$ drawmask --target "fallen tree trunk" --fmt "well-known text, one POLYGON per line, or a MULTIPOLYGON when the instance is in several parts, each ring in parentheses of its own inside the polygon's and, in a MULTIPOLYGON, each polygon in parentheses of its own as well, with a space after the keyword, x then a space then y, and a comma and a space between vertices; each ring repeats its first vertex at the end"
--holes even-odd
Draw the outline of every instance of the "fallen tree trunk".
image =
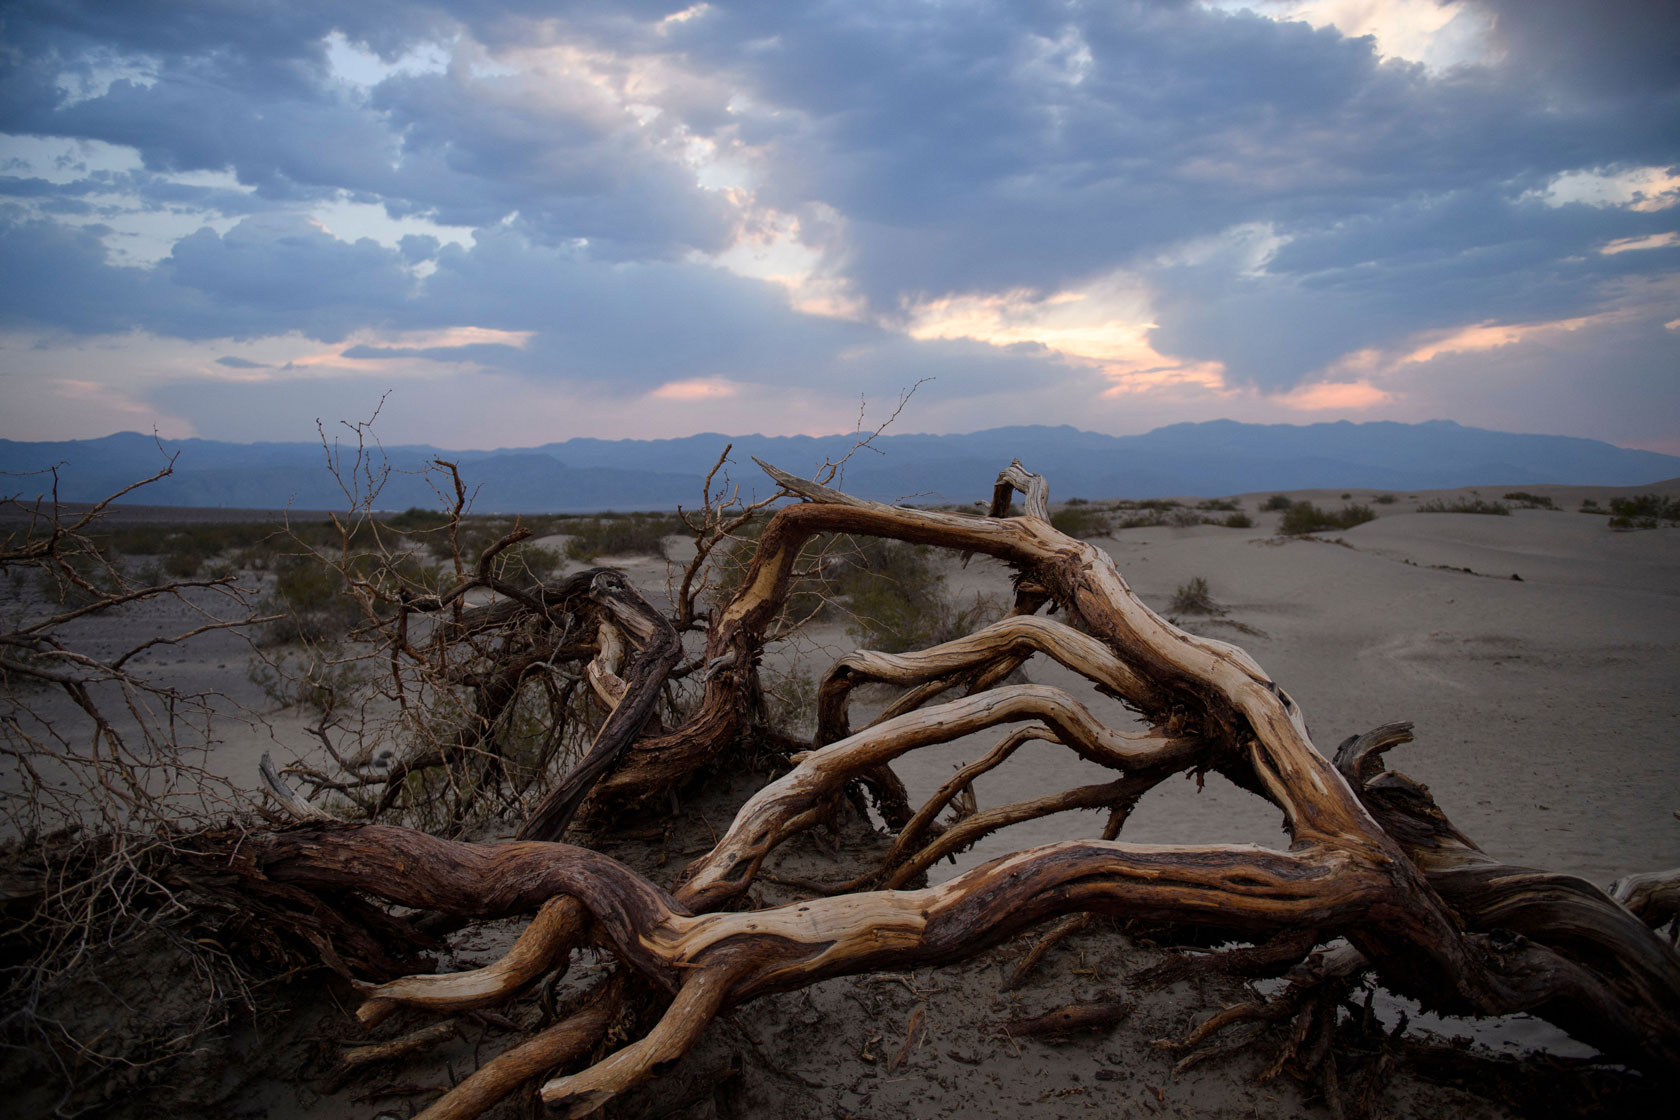
POLYGON ((957 960, 1059 914, 1111 914, 1299 951, 1338 937, 1391 988, 1449 1013, 1535 1012, 1614 1055, 1665 1075, 1680 1067, 1680 957, 1614 900, 1579 880, 1497 865, 1457 832, 1419 786, 1380 768, 1381 754, 1406 736, 1388 727, 1345 744, 1334 766, 1311 745, 1299 708, 1242 649, 1184 632, 1137 600, 1108 555, 1049 526, 1044 483, 1015 465, 1001 476, 991 518, 880 506, 766 468, 801 504, 782 509, 765 527, 738 594, 713 617, 706 641, 707 687, 696 711, 680 728, 631 740, 644 717, 623 713, 671 668, 670 643, 650 628, 598 741, 607 743, 527 824, 522 836, 555 836, 586 789, 598 814, 645 804, 722 754, 745 729, 754 666, 805 543, 818 533, 857 533, 992 555, 1013 566, 1029 606, 1054 601, 1065 622, 1020 615, 936 649, 895 656, 861 652, 842 659, 822 683, 816 748, 758 792, 671 894, 598 852, 557 843, 463 844, 388 826, 315 823, 245 841, 241 866, 262 889, 376 896, 388 902, 474 919, 540 912, 506 963, 459 977, 412 977, 366 989, 368 1020, 401 1002, 444 1009, 483 1006, 529 982, 585 940, 610 951, 626 971, 579 1012, 484 1068, 427 1112, 431 1118, 469 1116, 535 1072, 577 1059, 596 1043, 632 979, 670 1000, 646 1035, 582 1070, 547 1082, 542 1095, 569 1115, 582 1115, 679 1058, 722 1010, 836 975, 957 960), (887 815, 899 835, 884 864, 825 896, 773 908, 735 911, 775 847, 833 814, 849 782, 890 778, 890 762, 907 751, 1006 723, 1014 733, 921 808, 887 815), (1114 840, 1137 796, 1169 774, 1213 768, 1280 808, 1292 843, 1283 851, 1244 845, 1149 847, 1114 840), (1031 737, 1053 741, 1117 772, 1114 781, 934 823, 977 775, 1031 737), (855 890, 879 882, 902 887, 932 860, 1010 822, 1072 806, 1110 808, 1109 836, 1022 850, 928 889, 855 890), (1134 709, 1151 729, 1119 734, 1061 689, 1000 683, 998 669, 1033 651, 1047 653, 1134 709), (866 681, 890 681, 913 696, 870 727, 851 733, 845 707, 851 688, 866 681), (999 517, 1012 488, 1028 493, 1026 516, 999 517), (922 706, 959 679, 976 691, 932 706, 922 706))

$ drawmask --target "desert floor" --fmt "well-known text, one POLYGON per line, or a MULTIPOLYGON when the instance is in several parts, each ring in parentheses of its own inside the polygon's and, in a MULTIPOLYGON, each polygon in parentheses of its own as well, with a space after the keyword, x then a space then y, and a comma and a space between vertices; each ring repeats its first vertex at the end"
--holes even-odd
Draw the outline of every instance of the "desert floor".
MULTIPOLYGON (((1603 517, 1575 512, 1582 500, 1633 492, 1680 493, 1680 481, 1631 490, 1531 485, 1560 509, 1516 509, 1507 517, 1414 512, 1422 500, 1476 496, 1470 491, 1400 494, 1367 524, 1306 538, 1281 539, 1261 493, 1238 498, 1255 527, 1131 528, 1099 540, 1142 600, 1164 613, 1178 586, 1201 576, 1223 614, 1178 617, 1180 626, 1241 645, 1300 703, 1320 751, 1387 721, 1411 720, 1417 741, 1390 754, 1388 764, 1427 784, 1456 825, 1493 855, 1514 863, 1577 873, 1602 885, 1627 872, 1680 866, 1680 527, 1613 533, 1603 517)), ((1236 981, 1182 981, 1153 992, 1128 992, 1126 978, 1162 954, 1104 923, 1061 943, 1020 990, 999 990, 1028 942, 1010 942, 962 964, 934 971, 844 978, 750 1004, 716 1025, 675 1074, 623 1104, 622 1116, 1081 1116, 1096 1113, 1227 1117, 1328 1115, 1323 1102, 1286 1076, 1259 1082, 1271 1052, 1266 1041, 1174 1077, 1175 1054, 1156 1046, 1249 993, 1236 981), (1135 1012, 1109 1032, 1061 1044, 1014 1038, 998 1024, 1103 992, 1134 1000, 1135 1012)), ((469 1022, 452 1046, 324 1095, 333 1050, 320 1040, 356 1038, 348 991, 293 995, 294 1011, 247 1028, 203 1061, 199 1091, 180 1090, 180 1112, 274 1117, 407 1116, 430 1099, 424 1091, 378 1095, 373 1089, 442 1087, 509 1043, 507 1031, 469 1022)), ((1457 1049, 1487 1059, 1468 1073, 1436 1056, 1397 1052, 1374 1103, 1386 1115, 1498 1116, 1533 1111, 1502 1099, 1539 1068, 1575 1077, 1581 1096, 1561 1101, 1562 1111, 1592 1111, 1590 1051, 1535 1020, 1479 1024, 1437 1020, 1378 992, 1372 1010, 1387 1025, 1408 1013, 1412 1037, 1467 1038, 1457 1049)), ((283 758, 312 750, 301 714, 271 710, 247 678, 248 649, 223 635, 157 654, 153 670, 235 698, 253 717, 219 722, 206 766, 249 786, 264 749, 283 758)), ((1287 842, 1271 807, 1211 776, 1205 788, 1175 781, 1147 796, 1122 836, 1137 842, 1287 842)), ((710 844, 756 779, 744 776, 683 806, 678 828, 661 843, 683 856, 658 867, 653 844, 619 840, 605 849, 665 882, 710 844)), ((976 785, 982 807, 1091 781, 1096 769, 1060 749, 1036 743, 976 785)), ((935 879, 1031 844, 1098 833, 1102 815, 1069 814, 996 834, 935 879)), ((814 676, 853 643, 841 626, 810 629, 766 661, 768 670, 814 676)), ((914 795, 930 793, 958 765, 993 745, 990 735, 920 752, 894 765, 914 795)), ((800 841, 766 865, 772 876, 840 879, 846 867, 819 844, 800 841)), ((1008 594, 1007 571, 990 561, 946 568, 951 595, 1008 594)), ((1030 680, 1064 686, 1117 725, 1127 714, 1042 657, 1025 667, 1030 680)), ((467 933, 444 969, 486 964, 518 929, 512 925, 467 933)), ((625 556, 597 561, 622 567, 650 593, 664 589, 666 562, 625 556)), ((87 635, 114 648, 172 620, 135 614, 131 631, 87 635)), ((1331 509, 1342 504, 1341 491, 1292 493, 1331 509)), ((576 962, 566 984, 581 984, 601 962, 576 962)), ((770 903, 791 895, 769 882, 758 893, 770 903)), ((493 1115, 524 1116, 529 1102, 510 1102, 493 1115)), ((507 1013, 523 1026, 539 1012, 525 1005, 507 1013)))

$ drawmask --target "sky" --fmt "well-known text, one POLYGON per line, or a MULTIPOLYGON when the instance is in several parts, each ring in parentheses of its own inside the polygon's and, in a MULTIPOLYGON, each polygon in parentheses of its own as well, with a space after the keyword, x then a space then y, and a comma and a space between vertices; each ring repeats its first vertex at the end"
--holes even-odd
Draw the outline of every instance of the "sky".
POLYGON ((1171 0, 732 2, 404 0, 3 0, 0 30, 0 439, 76 439, 126 430, 244 441, 315 439, 317 423, 370 420, 383 442, 478 448, 531 446, 569 438, 845 432, 882 422, 915 389, 893 431, 956 432, 1036 422, 1125 435, 1180 421, 1454 420, 1483 428, 1576 435, 1680 455, 1680 6, 1666 0, 1171 0))

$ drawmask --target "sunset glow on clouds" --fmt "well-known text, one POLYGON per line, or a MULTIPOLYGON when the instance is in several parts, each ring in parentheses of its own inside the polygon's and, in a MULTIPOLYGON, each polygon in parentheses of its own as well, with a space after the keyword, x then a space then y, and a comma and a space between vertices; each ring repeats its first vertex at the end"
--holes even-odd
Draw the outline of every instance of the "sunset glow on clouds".
POLYGON ((738 396, 741 386, 723 379, 699 379, 666 383, 651 391, 648 395, 653 399, 671 401, 694 401, 723 399, 738 396))
POLYGON ((1146 295, 1135 281, 1117 274, 1077 291, 1064 291, 1041 297, 1025 290, 992 295, 968 294, 915 303, 906 308, 909 336, 916 339, 973 339, 996 347, 1035 346, 1098 369, 1110 383, 1103 396, 1114 397, 1169 386, 1192 385, 1214 391, 1225 389, 1220 363, 1185 363, 1157 352, 1149 340, 1155 325, 1150 319, 1146 295))
POLYGON ((235 439, 313 439, 314 420, 380 414, 381 438, 459 447, 693 431, 849 431, 860 397, 879 406, 920 383, 901 430, 967 430, 1007 423, 1067 423, 1120 434, 1179 420, 1454 419, 1479 426, 1585 435, 1649 447, 1680 439, 1680 83, 1680 12, 1637 0, 1120 0, 1100 5, 1001 3, 797 5, 404 2, 367 7, 301 1, 227 6, 18 0, 0 14, 0 267, 17 281, 0 294, 0 438, 71 438, 124 428, 235 439))

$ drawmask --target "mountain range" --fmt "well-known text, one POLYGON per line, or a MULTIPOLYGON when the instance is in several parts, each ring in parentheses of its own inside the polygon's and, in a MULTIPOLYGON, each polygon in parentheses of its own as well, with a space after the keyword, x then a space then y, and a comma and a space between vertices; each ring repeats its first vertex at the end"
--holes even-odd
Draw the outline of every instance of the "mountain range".
MULTIPOLYGON (((951 435, 882 435, 854 454, 844 469, 842 488, 861 497, 918 504, 965 503, 988 497, 996 472, 1014 458, 1050 479, 1053 498, 1205 497, 1268 490, 1371 488, 1394 491, 1549 483, 1632 486, 1680 477, 1680 458, 1582 438, 1497 432, 1444 421, 1260 425, 1220 420, 1170 425, 1140 435, 1112 436, 1067 427, 1022 426, 951 435)), ((702 480, 725 447, 732 444, 730 474, 745 496, 773 489, 749 455, 806 477, 854 447, 854 436, 727 436, 711 433, 673 439, 639 440, 574 439, 533 448, 453 451, 418 444, 372 448, 371 464, 384 481, 373 504, 376 509, 437 508, 442 502, 426 464, 441 458, 457 464, 478 512, 572 512, 667 509, 698 506, 702 480)), ((347 477, 357 449, 353 444, 330 449, 319 443, 234 443, 197 439, 173 441, 127 432, 96 439, 58 442, 0 441, 0 495, 29 498, 52 489, 46 469, 58 466, 58 497, 64 501, 95 501, 157 471, 174 454, 174 473, 127 496, 135 504, 195 507, 344 509, 347 495, 327 467, 335 452, 347 477)))

